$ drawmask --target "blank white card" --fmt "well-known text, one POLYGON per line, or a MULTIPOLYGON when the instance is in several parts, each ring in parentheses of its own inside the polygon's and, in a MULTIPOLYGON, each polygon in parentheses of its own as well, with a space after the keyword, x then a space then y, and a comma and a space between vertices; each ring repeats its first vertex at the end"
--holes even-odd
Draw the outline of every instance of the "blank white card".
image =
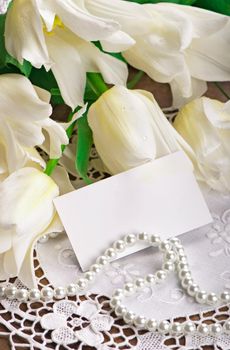
MULTIPOLYGON (((191 163, 182 152, 177 152, 138 167, 61 196, 55 199, 55 205, 83 271, 87 270, 94 261, 100 255, 116 240, 129 233, 136 233, 145 231, 149 233, 157 233, 164 239, 184 233, 204 225, 212 221, 209 211, 194 177, 191 163)), ((147 246, 143 243, 139 243, 118 257, 135 252, 147 246)))

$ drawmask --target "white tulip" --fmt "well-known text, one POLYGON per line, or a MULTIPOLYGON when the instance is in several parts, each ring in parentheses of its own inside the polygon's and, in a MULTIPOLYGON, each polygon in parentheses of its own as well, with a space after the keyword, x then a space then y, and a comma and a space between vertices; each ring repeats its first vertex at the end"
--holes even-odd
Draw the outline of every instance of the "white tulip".
POLYGON ((18 273, 29 248, 36 237, 42 234, 51 225, 56 213, 53 203, 53 199, 59 195, 59 188, 51 178, 35 168, 23 168, 13 173, 0 184, 0 255, 4 254, 3 263, 3 268, 6 274, 16 276, 18 273))
POLYGON ((42 166, 46 165, 42 159, 34 148, 36 146, 41 146, 48 137, 49 141, 49 148, 47 151, 51 158, 57 158, 61 156, 61 145, 69 142, 64 127, 51 119, 52 107, 49 103, 50 94, 46 91, 33 86, 29 80, 22 75, 14 74, 6 74, 0 76, 0 91, 1 89, 0 101, 0 175, 5 176, 22 167, 30 160, 38 163, 42 166), (47 134, 45 139, 44 132, 47 134))
POLYGON ((85 86, 86 72, 101 72, 106 82, 110 84, 125 84, 127 78, 128 72, 126 64, 105 53, 102 52, 89 42, 92 40, 102 40, 102 45, 106 51, 119 52, 126 49, 134 44, 134 40, 127 34, 121 31, 118 22, 100 17, 92 15, 83 4, 82 0, 14 0, 7 14, 5 28, 5 42, 7 51, 21 63, 25 59, 31 62, 32 65, 38 68, 44 65, 48 71, 51 68, 57 81, 63 97, 66 103, 73 109, 79 105, 83 106, 83 98, 85 86))
POLYGON ((57 81, 64 100, 70 106, 74 108, 78 105, 83 105, 83 100, 86 82, 86 72, 100 72, 107 84, 125 85, 128 75, 128 70, 125 63, 101 51, 93 44, 78 37, 65 27, 56 26, 52 33, 45 36, 47 46, 50 57, 54 63, 52 67, 52 71, 57 81))
POLYGON ((130 90, 121 86, 112 88, 103 94, 89 109, 88 118, 89 124, 93 132, 93 136, 96 148, 102 160, 110 173, 115 174, 129 169, 184 148, 190 153, 189 147, 167 120, 151 93, 143 90, 130 90))
POLYGON ((96 15, 117 20, 121 23, 121 28, 134 38, 137 43, 122 53, 125 59, 133 66, 145 72, 153 79, 159 82, 166 83, 170 83, 172 90, 174 100, 173 102, 174 106, 180 106, 190 99, 201 96, 207 89, 206 81, 230 81, 230 43, 229 39, 230 31, 230 22, 229 17, 202 9, 174 4, 164 3, 140 5, 120 0, 113 0, 109 6, 106 0, 86 0, 86 4, 90 11, 96 15))
POLYGON ((194 163, 198 179, 207 183, 210 187, 222 192, 230 192, 230 145, 229 141, 230 133, 230 102, 224 103, 204 97, 193 101, 182 108, 175 120, 174 125, 177 130, 192 148, 196 156, 196 160, 194 163))

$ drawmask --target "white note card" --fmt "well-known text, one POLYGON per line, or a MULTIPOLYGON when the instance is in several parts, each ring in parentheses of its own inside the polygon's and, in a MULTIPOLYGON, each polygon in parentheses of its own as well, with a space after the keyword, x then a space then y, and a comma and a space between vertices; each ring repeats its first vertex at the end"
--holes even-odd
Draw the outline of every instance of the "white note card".
MULTIPOLYGON (((194 176, 191 164, 182 152, 177 152, 138 167, 61 196, 54 200, 55 205, 83 271, 87 270, 94 261, 100 255, 116 240, 129 233, 136 233, 145 231, 149 233, 158 233, 163 240, 187 232, 211 222, 212 219, 194 176)), ((147 244, 139 243, 123 253, 120 257, 145 248, 147 244)))

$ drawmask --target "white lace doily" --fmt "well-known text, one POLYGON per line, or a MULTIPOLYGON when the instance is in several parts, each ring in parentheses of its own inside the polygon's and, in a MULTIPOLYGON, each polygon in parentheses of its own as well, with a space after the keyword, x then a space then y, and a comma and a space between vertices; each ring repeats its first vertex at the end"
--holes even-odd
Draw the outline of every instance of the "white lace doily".
MULTIPOLYGON (((111 263, 90 290, 87 295, 68 298, 64 300, 53 302, 22 303, 6 300, 0 302, 0 337, 5 336, 9 338, 11 349, 53 349, 57 350, 74 349, 124 350, 129 349, 141 350, 192 349, 204 349, 207 345, 212 349, 230 350, 230 337, 225 334, 218 337, 203 337, 197 334, 181 337, 162 336, 158 333, 139 331, 134 327, 128 326, 112 312, 109 306, 109 299, 113 289, 136 277, 158 269, 160 262, 160 256, 154 248, 149 248, 144 251, 139 252, 111 263)), ((193 273, 199 284, 210 290, 217 292, 230 289, 230 198, 206 189, 202 189, 214 219, 212 224, 186 234, 180 237, 184 244, 193 273)), ((148 288, 141 294, 127 301, 130 308, 139 313, 159 319, 180 318, 182 322, 191 318, 198 322, 222 322, 230 316, 229 306, 222 307, 215 310, 210 310, 193 302, 182 290, 175 276, 172 275, 164 284, 148 288)), ((37 245, 34 256, 34 264, 37 274, 37 280, 40 287, 49 284, 55 286, 64 285, 73 281, 81 271, 69 241, 64 233, 54 239, 50 239, 47 243, 37 245)), ((94 169, 97 159, 96 153, 92 153, 90 176, 95 179, 100 179, 106 175, 94 169)), ((82 186, 82 181, 76 178, 73 182, 77 188, 82 186)), ((21 282, 17 280, 8 282, 21 286, 21 282)))

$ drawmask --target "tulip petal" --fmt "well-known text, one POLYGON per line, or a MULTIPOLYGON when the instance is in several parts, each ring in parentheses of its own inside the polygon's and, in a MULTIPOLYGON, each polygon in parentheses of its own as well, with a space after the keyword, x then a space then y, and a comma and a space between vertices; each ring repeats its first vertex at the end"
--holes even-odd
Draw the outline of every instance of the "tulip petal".
MULTIPOLYGON (((49 0, 37 0, 38 7, 44 17, 44 14, 44 10, 48 11, 52 13, 52 19, 56 14, 68 28, 77 35, 88 41, 93 41, 102 39, 113 33, 115 31, 119 29, 119 24, 111 20, 104 18, 100 18, 91 14, 87 10, 84 6, 82 1, 66 0, 55 0, 57 1, 49 0)), ((48 21, 48 27, 50 30, 50 24, 48 21)), ((46 20, 47 16, 45 16, 44 19, 46 20)))
MULTIPOLYGON (((63 232, 63 227, 61 222, 57 214, 56 213, 51 223, 47 229, 34 238, 31 244, 28 248, 24 259, 22 263, 22 265, 17 267, 17 275, 21 282, 29 288, 37 288, 37 282, 35 274, 34 264, 33 253, 34 249, 34 245, 36 244, 38 238, 43 235, 55 232, 63 232)), ((15 251, 16 253, 16 248, 15 251)))
POLYGON ((105 39, 104 39, 100 41, 103 49, 108 52, 119 52, 123 51, 127 49, 131 46, 135 44, 135 40, 127 34, 126 33, 121 31, 116 31, 118 32, 113 33, 105 39))
POLYGON ((152 132, 151 125, 152 113, 144 103, 134 94, 124 87, 117 87, 115 86, 102 95, 90 108, 88 114, 88 121, 93 133, 94 140, 97 150, 106 166, 112 174, 115 174, 145 163, 155 158, 156 147, 152 132), (141 115, 147 115, 143 118, 140 118, 141 115))
POLYGON ((23 59, 25 59, 32 63, 33 66, 39 68, 43 65, 47 65, 47 69, 51 65, 44 38, 42 24, 38 10, 33 0, 29 1, 25 0, 18 0, 13 2, 9 9, 6 17, 5 30, 5 42, 7 51, 21 63, 23 63, 23 59))
POLYGON ((54 33, 50 35, 46 35, 46 40, 49 52, 52 59, 55 63, 52 68, 52 71, 57 81, 63 98, 66 103, 74 110, 78 105, 83 106, 84 103, 83 98, 86 80, 86 76, 78 50, 77 38, 72 34, 65 29, 59 30, 57 28, 54 33), (68 64, 66 64, 66 57, 68 57, 68 64))
POLYGON ((84 46, 82 45, 80 52, 85 69, 88 72, 100 72, 102 75, 106 83, 110 84, 119 85, 125 85, 128 75, 128 70, 127 65, 123 62, 115 58, 108 54, 101 52, 97 47, 90 43, 85 42, 84 46))
POLYGON ((17 115, 18 122, 22 121, 27 123, 36 121, 48 118, 52 112, 52 108, 50 104, 41 100, 38 96, 36 91, 30 81, 25 77, 21 75, 17 74, 5 74, 0 76, 0 88, 1 92, 0 99, 1 110, 0 111, 0 115, 2 118, 6 117, 10 117, 16 119, 14 114, 18 114, 17 115))
POLYGON ((70 192, 74 190, 74 188, 70 181, 68 174, 65 168, 61 166, 57 166, 54 170, 52 174, 52 178, 58 186, 59 188, 60 195, 70 192))
POLYGON ((1 128, 0 133, 2 140, 2 141, 4 148, 4 157, 6 161, 7 165, 7 172, 11 173, 12 172, 24 166, 26 162, 26 153, 22 146, 18 143, 13 133, 12 129, 7 122, 6 122, 1 121, 0 124, 1 128))
POLYGON ((51 159, 60 158, 62 153, 61 146, 63 145, 67 145, 69 142, 68 136, 67 136, 66 132, 63 127, 56 122, 51 119, 44 120, 41 125, 44 130, 46 130, 49 137, 49 152, 48 152, 51 159))
POLYGON ((7 232, 11 231, 14 235, 19 236, 23 235, 25 237, 30 236, 34 236, 45 230, 53 218, 55 211, 52 200, 59 194, 58 188, 51 178, 34 168, 22 168, 12 174, 0 184, 0 209, 1 213, 0 222, 0 230, 3 230, 7 232))
MULTIPOLYGON (((208 40, 194 40, 190 48, 185 52, 186 61, 189 67, 192 76, 198 79, 209 81, 226 81, 230 80, 230 63, 229 65, 230 57, 229 51, 230 49, 230 41, 227 37, 225 41, 224 36, 229 35, 229 30, 225 33, 213 36, 208 38, 208 40)), ((230 25, 228 28, 230 29, 230 25)))
POLYGON ((108 0, 85 0, 86 8, 92 13, 99 16, 106 18, 110 18, 120 23, 123 31, 132 35, 137 35, 146 33, 146 27, 152 22, 151 15, 145 10, 144 6, 131 2, 124 1, 120 0, 114 0, 110 2, 108 7, 108 0))
POLYGON ((191 79, 191 95, 190 97, 186 97, 182 95, 182 92, 180 86, 178 86, 177 81, 173 80, 170 84, 172 92, 173 98, 173 107, 178 108, 195 99, 203 95, 207 90, 207 83, 204 81, 198 79, 192 78, 191 79))
POLYGON ((228 17, 219 14, 214 12, 190 6, 186 6, 174 4, 167 3, 158 3, 153 5, 144 5, 146 8, 154 10, 158 12, 170 21, 174 22, 176 24, 180 27, 181 35, 188 34, 188 32, 186 33, 187 28, 185 27, 192 25, 193 37, 200 37, 209 36, 219 31, 226 25, 228 21, 228 17), (183 33, 183 28, 185 29, 185 33, 183 33), (183 22, 183 26, 181 25, 183 22))

